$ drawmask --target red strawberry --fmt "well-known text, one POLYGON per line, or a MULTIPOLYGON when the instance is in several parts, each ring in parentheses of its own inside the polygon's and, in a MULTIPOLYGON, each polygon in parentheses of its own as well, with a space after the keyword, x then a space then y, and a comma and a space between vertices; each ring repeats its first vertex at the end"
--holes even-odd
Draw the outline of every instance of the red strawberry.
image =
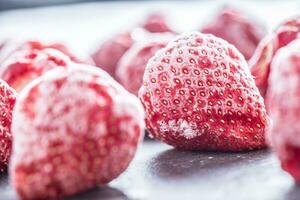
POLYGON ((252 56, 258 44, 263 37, 265 35, 266 31, 265 27, 252 20, 252 19, 244 14, 240 11, 232 8, 225 7, 221 11, 215 18, 201 29, 201 32, 214 34, 216 36, 224 39, 236 46, 237 49, 244 55, 247 60, 252 56))
POLYGON ((124 54, 131 46, 133 43, 133 39, 130 33, 129 32, 125 32, 117 35, 105 42, 93 53, 92 57, 96 65, 97 66, 103 69, 107 72, 113 77, 115 77, 115 73, 117 66, 118 63, 120 59, 124 54))
POLYGON ((55 68, 29 84, 20 94, 13 114, 12 131, 14 136, 13 151, 10 169, 12 183, 17 192, 22 199, 53 199, 77 193, 109 182, 125 170, 134 156, 137 146, 143 134, 143 110, 137 98, 130 94, 103 71, 97 68, 77 65, 69 63, 67 68, 55 68))
POLYGON ((66 64, 70 59, 62 53, 58 51, 53 49, 49 49, 39 50, 33 49, 35 50, 23 50, 17 51, 13 53, 7 58, 5 60, 1 65, 0 72, 0 77, 5 81, 12 87, 18 91, 21 91, 25 85, 26 85, 31 81, 51 69, 58 66, 66 66, 66 64))
POLYGON ((211 35, 196 33, 188 33, 180 36, 165 47, 157 52, 149 61, 146 68, 143 81, 143 85, 139 92, 139 96, 146 111, 146 125, 148 130, 152 136, 180 149, 199 150, 238 151, 244 150, 263 148, 265 144, 264 134, 265 130, 268 126, 268 119, 262 97, 261 97, 248 68, 247 64, 244 58, 234 46, 221 39, 211 35))
POLYGON ((69 57, 73 61, 79 63, 86 63, 88 64, 92 62, 87 59, 84 61, 78 58, 72 53, 70 51, 67 47, 62 44, 58 43, 50 43, 48 44, 42 43, 38 41, 31 41, 33 40, 25 41, 10 40, 5 42, 1 51, 0 56, 0 63, 2 63, 8 57, 15 52, 25 50, 41 50, 49 48, 52 48, 62 52, 63 53, 69 57))
POLYGON ((293 19, 289 20, 280 25, 275 32, 270 35, 266 36, 259 45, 249 63, 252 75, 255 77, 255 82, 261 93, 263 97, 264 97, 268 89, 268 83, 269 75, 271 70, 270 65, 276 52, 282 47, 288 44, 295 39, 300 37, 300 17, 293 19))
POLYGON ((142 84, 143 77, 146 66, 148 61, 156 52, 158 50, 164 47, 167 43, 173 36, 168 34, 156 34, 155 37, 152 33, 150 37, 147 41, 151 42, 136 42, 126 53, 122 58, 119 63, 116 73, 116 78, 127 90, 136 95, 138 94, 138 91, 142 84))
POLYGON ((148 31, 154 33, 172 32, 174 32, 169 26, 166 21, 165 17, 162 13, 158 12, 154 12, 154 13, 149 14, 145 20, 142 24, 142 28, 143 28, 148 31))
POLYGON ((6 170, 11 153, 12 143, 11 126, 12 116, 12 112, 15 102, 16 96, 16 92, 10 87, 9 87, 7 83, 0 79, 0 172, 6 170))
POLYGON ((300 111, 300 103, 299 105, 300 97, 300 38, 292 42, 288 45, 278 50, 274 57, 271 67, 272 69, 270 73, 269 86, 266 100, 272 122, 269 135, 270 141, 277 155, 281 161, 282 167, 294 177, 296 181, 300 182, 300 123, 299 125, 300 117, 299 115, 300 111))

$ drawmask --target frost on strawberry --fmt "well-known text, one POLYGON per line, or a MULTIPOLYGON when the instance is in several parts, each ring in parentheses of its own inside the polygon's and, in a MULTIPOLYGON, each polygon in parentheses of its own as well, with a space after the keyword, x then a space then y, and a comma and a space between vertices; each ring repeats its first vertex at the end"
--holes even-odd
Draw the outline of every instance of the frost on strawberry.
POLYGON ((118 176, 127 168, 135 153, 137 146, 143 135, 143 110, 138 99, 129 93, 102 70, 89 66, 81 66, 74 63, 69 63, 70 67, 63 67, 55 68, 33 81, 23 89, 18 98, 13 115, 12 130, 14 136, 13 151, 10 168, 11 176, 11 182, 21 199, 55 199, 74 194, 109 182, 118 176))
POLYGON ((212 35, 201 34, 196 32, 181 35, 176 39, 172 41, 164 48, 158 51, 148 62, 145 72, 142 86, 139 92, 139 96, 146 111, 146 125, 148 130, 153 137, 180 149, 200 150, 238 151, 253 149, 257 149, 265 147, 265 131, 268 126, 268 120, 262 96, 261 97, 248 68, 246 61, 236 48, 225 41, 212 35))
POLYGON ((255 79, 256 84, 259 89, 262 96, 265 97, 268 89, 268 82, 270 71, 272 71, 271 64, 274 56, 279 49, 285 46, 295 39, 300 38, 300 17, 288 20, 280 25, 274 32, 264 38, 258 46, 253 56, 249 61, 249 65, 251 72, 255 79))
POLYGON ((7 83, 0 79, 0 173, 7 169, 11 153, 12 145, 11 123, 12 119, 12 111, 14 107, 16 98, 16 93, 7 83))
POLYGON ((40 50, 34 49, 32 50, 21 50, 14 52, 4 60, 5 61, 1 64, 0 73, 0 78, 5 81, 18 92, 19 92, 31 81, 36 78, 40 76, 51 69, 59 66, 64 68, 70 60, 70 58, 59 51, 52 49, 46 49, 40 50))
POLYGON ((0 52, 0 63, 2 63, 8 57, 16 52, 21 51, 27 50, 28 51, 40 50, 49 49, 47 48, 55 49, 61 52, 66 55, 73 61, 77 63, 84 63, 89 64, 92 62, 88 59, 82 59, 77 56, 74 55, 64 44, 60 43, 43 43, 39 41, 29 40, 28 41, 13 39, 12 39, 5 41, 5 42, 0 52))
POLYGON ((268 137, 271 145, 274 149, 281 162, 282 167, 294 177, 297 182, 300 182, 300 125, 299 121, 300 105, 299 103, 300 99, 300 39, 298 39, 277 51, 271 64, 271 69, 269 83, 269 88, 267 94, 266 102, 272 123, 270 130, 269 137, 268 137))

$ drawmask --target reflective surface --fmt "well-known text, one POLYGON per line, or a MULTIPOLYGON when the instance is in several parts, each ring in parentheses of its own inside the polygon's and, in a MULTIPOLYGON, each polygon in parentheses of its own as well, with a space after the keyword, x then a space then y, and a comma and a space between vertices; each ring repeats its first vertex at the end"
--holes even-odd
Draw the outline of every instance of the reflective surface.
MULTIPOLYGON (((137 155, 128 170, 106 187, 102 188, 97 188, 82 194, 72 197, 67 198, 67 200, 73 200, 124 199, 201 199, 212 200, 216 199, 247 200, 259 199, 270 200, 293 200, 300 199, 300 187, 295 185, 291 177, 281 170, 278 161, 269 150, 263 150, 244 153, 191 152, 185 151, 179 151, 158 142, 146 140, 138 151, 137 155)), ((0 179, 0 200, 16 200, 17 198, 13 190, 9 185, 7 175, 2 175, 0 179)))

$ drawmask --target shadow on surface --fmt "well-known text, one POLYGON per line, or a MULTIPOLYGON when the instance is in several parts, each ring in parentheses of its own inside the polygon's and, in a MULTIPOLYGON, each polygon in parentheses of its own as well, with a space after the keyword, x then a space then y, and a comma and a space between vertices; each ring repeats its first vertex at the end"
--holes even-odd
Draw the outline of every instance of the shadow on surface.
POLYGON ((109 186, 104 186, 102 187, 96 188, 88 191, 71 197, 65 198, 65 200, 97 200, 101 199, 106 200, 128 200, 128 198, 124 193, 117 189, 113 188, 109 186))
POLYGON ((241 153, 232 153, 210 152, 183 151, 172 149, 163 152, 156 157, 151 160, 148 165, 148 169, 152 175, 157 177, 169 179, 170 178, 182 178, 191 176, 197 174, 198 177, 203 175, 207 175, 211 174, 219 169, 229 169, 234 166, 234 167, 241 166, 266 159, 270 154, 270 150, 261 150, 249 152, 241 153))
MULTIPOLYGON (((65 198, 63 199, 68 200, 97 200, 101 199, 106 200, 128 200, 127 196, 122 192, 117 189, 107 186, 102 187, 96 188, 80 194, 65 198)), ((9 184, 8 174, 7 173, 3 173, 1 174, 0 175, 0 200, 18 200, 17 196, 12 188, 9 184)))
POLYGON ((7 200, 18 200, 17 196, 15 192, 11 186, 10 187, 8 174, 6 171, 5 173, 1 173, 0 176, 0 199, 7 200))
POLYGON ((300 194, 300 185, 294 184, 290 190, 286 193, 284 200, 299 200, 300 194))

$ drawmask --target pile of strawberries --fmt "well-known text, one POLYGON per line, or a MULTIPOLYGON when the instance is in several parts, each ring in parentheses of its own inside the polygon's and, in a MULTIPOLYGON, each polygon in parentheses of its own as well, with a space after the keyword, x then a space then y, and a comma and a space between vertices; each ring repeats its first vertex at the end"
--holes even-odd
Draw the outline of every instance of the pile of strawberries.
POLYGON ((145 126, 150 137, 160 140, 178 149, 191 150, 234 152, 266 148, 268 144, 273 148, 281 161, 283 169, 289 172, 296 180, 300 182, 300 140, 296 138, 300 133, 299 117, 300 109, 300 18, 294 18, 283 23, 273 32, 263 38, 265 30, 262 26, 254 22, 236 10, 224 8, 215 20, 201 28, 201 32, 192 32, 177 34, 167 23, 164 17, 158 13, 152 14, 142 23, 135 28, 118 34, 101 45, 91 56, 93 60, 79 58, 62 44, 48 44, 35 41, 16 42, 7 41, 0 45, 0 105, 1 109, 0 122, 0 172, 8 169, 12 184, 21 199, 54 199, 75 194, 109 182, 120 175, 129 165, 143 137, 145 126))

